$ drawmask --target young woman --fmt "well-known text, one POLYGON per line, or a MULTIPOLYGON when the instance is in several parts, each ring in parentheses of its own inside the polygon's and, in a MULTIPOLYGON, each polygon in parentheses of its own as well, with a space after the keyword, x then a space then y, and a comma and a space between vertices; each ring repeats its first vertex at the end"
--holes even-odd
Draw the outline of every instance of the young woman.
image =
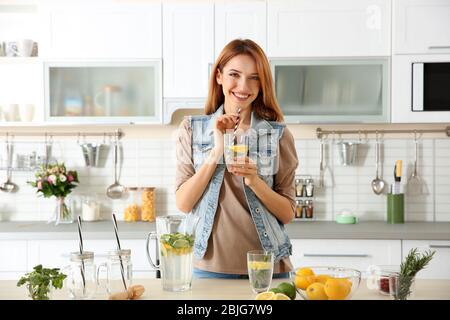
POLYGON ((262 49, 254 41, 236 39, 227 44, 219 56, 212 71, 208 96, 205 107, 205 115, 186 117, 181 123, 177 143, 176 204, 181 212, 197 214, 200 218, 196 231, 194 250, 194 277, 245 278, 247 274, 247 251, 261 249, 273 252, 275 257, 274 277, 287 277, 293 268, 289 258, 292 246, 284 228, 294 217, 295 207, 294 177, 298 163, 293 136, 283 123, 283 116, 275 97, 271 72, 268 60, 262 49), (228 171, 224 162, 224 132, 237 130, 248 132, 250 150, 245 162, 234 162, 228 171))

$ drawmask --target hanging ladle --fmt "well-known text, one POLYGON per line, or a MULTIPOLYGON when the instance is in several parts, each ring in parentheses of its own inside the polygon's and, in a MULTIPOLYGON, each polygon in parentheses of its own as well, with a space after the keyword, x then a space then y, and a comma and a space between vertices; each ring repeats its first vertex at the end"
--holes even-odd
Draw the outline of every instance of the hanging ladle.
POLYGON ((385 183, 384 180, 380 179, 378 170, 379 166, 379 145, 378 132, 376 135, 375 158, 376 162, 376 178, 372 181, 371 185, 373 190, 375 194, 380 195, 383 191, 385 187, 385 183))
POLYGON ((11 181, 11 171, 13 151, 12 148, 12 143, 8 140, 6 144, 7 152, 7 181, 3 183, 0 187, 0 190, 4 192, 11 193, 15 192, 18 190, 18 186, 11 181))
POLYGON ((119 199, 123 196, 125 191, 125 187, 118 182, 117 173, 117 167, 118 147, 118 138, 117 135, 115 139, 114 150, 114 176, 115 182, 107 188, 107 192, 106 193, 109 198, 114 199, 119 199))

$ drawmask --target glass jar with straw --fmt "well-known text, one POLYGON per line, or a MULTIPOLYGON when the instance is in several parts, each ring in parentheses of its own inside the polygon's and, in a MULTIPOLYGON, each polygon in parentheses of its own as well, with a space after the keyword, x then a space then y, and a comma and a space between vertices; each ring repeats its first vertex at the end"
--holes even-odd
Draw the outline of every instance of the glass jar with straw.
POLYGON ((106 268, 107 282, 106 289, 109 295, 122 292, 126 292, 132 283, 132 273, 131 250, 121 248, 118 232, 117 220, 113 212, 112 217, 117 246, 117 249, 108 252, 108 261, 100 265, 97 270, 97 279, 100 279, 99 275, 102 268, 106 268))
POLYGON ((94 253, 92 252, 84 251, 82 254, 78 252, 72 252, 70 256, 70 265, 65 268, 65 272, 68 276, 65 280, 65 285, 69 292, 70 298, 76 300, 83 300, 92 299, 95 295, 97 286, 96 275, 96 267, 94 263, 94 253))
POLYGON ((81 219, 79 216, 78 219, 79 251, 80 252, 72 252, 70 256, 70 265, 64 268, 65 273, 68 275, 65 281, 65 287, 68 288, 70 298, 78 300, 83 299, 91 299, 95 295, 97 287, 96 272, 96 267, 94 263, 94 252, 84 251, 81 224, 81 219))
POLYGON ((131 254, 131 250, 127 249, 123 249, 121 250, 112 250, 108 252, 108 259, 106 263, 101 264, 98 268, 98 273, 102 268, 106 268, 106 290, 109 295, 111 295, 122 292, 127 292, 127 290, 132 284, 132 269, 131 254))

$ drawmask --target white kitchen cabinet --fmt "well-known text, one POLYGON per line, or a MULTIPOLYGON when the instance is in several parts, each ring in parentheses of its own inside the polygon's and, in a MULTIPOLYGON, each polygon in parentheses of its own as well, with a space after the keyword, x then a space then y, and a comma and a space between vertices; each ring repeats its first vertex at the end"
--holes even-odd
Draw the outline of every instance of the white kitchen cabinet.
POLYGON ((387 0, 342 0, 338 1, 328 0, 305 0, 301 1, 293 0, 280 1, 276 0, 268 0, 268 56, 273 57, 308 57, 341 56, 390 56, 391 16, 391 2, 387 0))
POLYGON ((232 40, 237 38, 250 39, 259 44, 263 50, 266 50, 266 0, 254 0, 238 2, 226 0, 215 2, 215 40, 215 57, 216 59, 226 44, 232 40))
POLYGON ((42 44, 40 48, 42 55, 47 58, 97 58, 101 59, 114 58, 162 58, 161 3, 158 1, 144 1, 122 2, 106 0, 64 2, 52 0, 44 0, 40 8, 42 16, 42 44))
POLYGON ((163 7, 163 44, 164 98, 204 98, 207 94, 209 75, 209 65, 213 63, 214 53, 214 4, 208 1, 206 2, 164 2, 163 7))
POLYGON ((24 240, 0 240, 0 280, 16 280, 20 278, 27 270, 27 242, 24 240))
POLYGON ((346 267, 356 269, 362 272, 363 276, 367 276, 368 267, 372 265, 387 265, 400 264, 401 254, 401 240, 372 240, 338 239, 328 239, 324 240, 318 239, 292 239, 293 251, 291 260, 295 268, 307 266, 333 266, 346 267))
POLYGON ((419 240, 404 240, 402 243, 402 260, 406 257, 411 249, 417 248, 419 253, 425 251, 432 250, 436 251, 432 259, 427 267, 426 267, 417 274, 417 278, 422 279, 450 279, 450 241, 419 240))
POLYGON ((446 0, 398 0, 394 2, 393 29, 393 45, 395 54, 403 54, 450 53, 450 1, 446 0))

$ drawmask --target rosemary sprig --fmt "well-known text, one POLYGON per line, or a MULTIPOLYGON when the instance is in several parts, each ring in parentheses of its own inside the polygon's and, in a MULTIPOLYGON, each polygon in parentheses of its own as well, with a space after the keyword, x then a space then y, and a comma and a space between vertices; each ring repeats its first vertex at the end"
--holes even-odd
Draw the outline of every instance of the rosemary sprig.
POLYGON ((428 265, 436 251, 429 250, 420 255, 417 251, 417 248, 415 248, 410 250, 410 251, 400 266, 400 272, 398 276, 398 282, 395 284, 399 287, 394 289, 394 296, 395 300, 406 300, 411 293, 410 289, 415 277, 417 273, 428 265))

